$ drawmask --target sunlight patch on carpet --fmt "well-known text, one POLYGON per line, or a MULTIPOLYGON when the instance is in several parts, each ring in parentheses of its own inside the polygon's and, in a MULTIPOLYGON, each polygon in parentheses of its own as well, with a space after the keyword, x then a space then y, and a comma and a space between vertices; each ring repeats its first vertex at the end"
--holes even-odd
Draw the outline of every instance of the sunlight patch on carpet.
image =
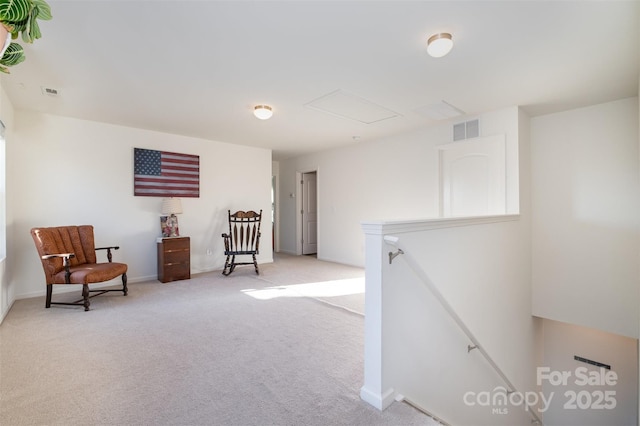
POLYGON ((364 294, 365 290, 365 281, 363 277, 360 278, 348 279, 310 283, 269 287, 262 289, 246 289, 241 291, 245 294, 260 300, 268 300, 281 297, 308 297, 317 298, 334 297, 359 294, 364 294))

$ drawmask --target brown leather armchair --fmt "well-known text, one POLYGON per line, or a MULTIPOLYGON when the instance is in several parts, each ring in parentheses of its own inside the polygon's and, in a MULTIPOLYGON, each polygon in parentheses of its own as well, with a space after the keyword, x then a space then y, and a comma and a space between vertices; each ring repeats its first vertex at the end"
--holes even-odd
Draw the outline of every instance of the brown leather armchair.
POLYGON ((118 246, 96 248, 94 244, 94 237, 93 226, 88 225, 70 226, 35 228, 31 229, 31 233, 41 260, 46 280, 47 290, 45 307, 49 308, 52 304, 63 305, 83 305, 87 312, 90 305, 89 298, 111 291, 122 291, 125 297, 128 293, 127 284, 127 264, 112 262, 112 255, 111 250, 118 250, 118 246), (52 302, 52 284, 83 284, 82 299, 74 302, 52 302), (91 290, 88 284, 105 282, 117 277, 122 276, 123 289, 105 289, 91 290), (107 263, 97 263, 96 250, 107 250, 107 263))

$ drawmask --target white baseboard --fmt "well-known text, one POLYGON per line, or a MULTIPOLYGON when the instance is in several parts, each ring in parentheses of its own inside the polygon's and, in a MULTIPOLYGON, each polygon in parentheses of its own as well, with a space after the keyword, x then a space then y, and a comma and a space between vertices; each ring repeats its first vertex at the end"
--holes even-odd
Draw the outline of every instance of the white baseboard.
POLYGON ((15 298, 11 299, 13 300, 10 300, 7 308, 3 313, 2 311, 2 315, 0 318, 0 326, 8 314, 12 307, 15 301, 15 298))
POLYGON ((364 386, 361 388, 360 395, 361 399, 378 409, 382 411, 389 407, 393 403, 395 399, 395 393, 392 388, 381 394, 371 391, 364 386))
POLYGON ((277 252, 277 253, 281 253, 291 255, 298 255, 298 253, 297 252, 283 249, 282 249, 277 252))

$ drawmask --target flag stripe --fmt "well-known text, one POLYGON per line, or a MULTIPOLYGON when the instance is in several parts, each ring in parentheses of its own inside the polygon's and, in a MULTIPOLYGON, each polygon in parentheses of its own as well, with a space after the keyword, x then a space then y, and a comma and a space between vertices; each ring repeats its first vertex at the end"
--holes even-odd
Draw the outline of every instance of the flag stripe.
POLYGON ((151 182, 139 182, 139 189, 158 188, 182 188, 190 190, 198 190, 199 186, 196 184, 173 183, 161 182, 155 182, 149 181, 151 182))
POLYGON ((199 174, 199 170, 195 170, 185 167, 170 167, 164 164, 163 163, 161 170, 162 174, 170 173, 175 172, 173 173, 188 174, 197 175, 199 174))
POLYGON ((199 156, 193 155, 134 148, 134 196, 146 196, 169 197, 173 196, 190 197, 199 197, 199 156))
POLYGON ((177 183, 187 185, 191 185, 196 187, 199 186, 197 180, 191 179, 180 178, 160 177, 155 178, 151 177, 141 176, 136 175, 135 181, 142 185, 150 182, 153 183, 157 183, 161 184, 165 183, 169 184, 170 183, 177 183))

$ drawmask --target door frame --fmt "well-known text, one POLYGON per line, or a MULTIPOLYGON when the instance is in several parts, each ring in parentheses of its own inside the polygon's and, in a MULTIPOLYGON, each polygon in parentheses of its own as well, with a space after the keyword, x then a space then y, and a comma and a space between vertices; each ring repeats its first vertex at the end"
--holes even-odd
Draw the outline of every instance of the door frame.
POLYGON ((272 202, 273 220, 272 225, 273 229, 272 233, 273 237, 272 246, 273 252, 275 253, 280 251, 279 242, 279 231, 280 226, 279 217, 279 205, 280 207, 279 198, 279 177, 276 173, 272 173, 272 190, 274 198, 272 202))
POLYGON ((316 173, 316 203, 318 210, 317 223, 318 253, 320 249, 320 239, 321 235, 320 230, 321 219, 320 210, 320 197, 318 196, 320 189, 320 171, 317 167, 315 168, 305 169, 296 171, 296 204, 296 252, 297 255, 302 255, 303 249, 302 245, 303 229, 303 224, 301 210, 302 212, 302 176, 306 173, 316 173))

